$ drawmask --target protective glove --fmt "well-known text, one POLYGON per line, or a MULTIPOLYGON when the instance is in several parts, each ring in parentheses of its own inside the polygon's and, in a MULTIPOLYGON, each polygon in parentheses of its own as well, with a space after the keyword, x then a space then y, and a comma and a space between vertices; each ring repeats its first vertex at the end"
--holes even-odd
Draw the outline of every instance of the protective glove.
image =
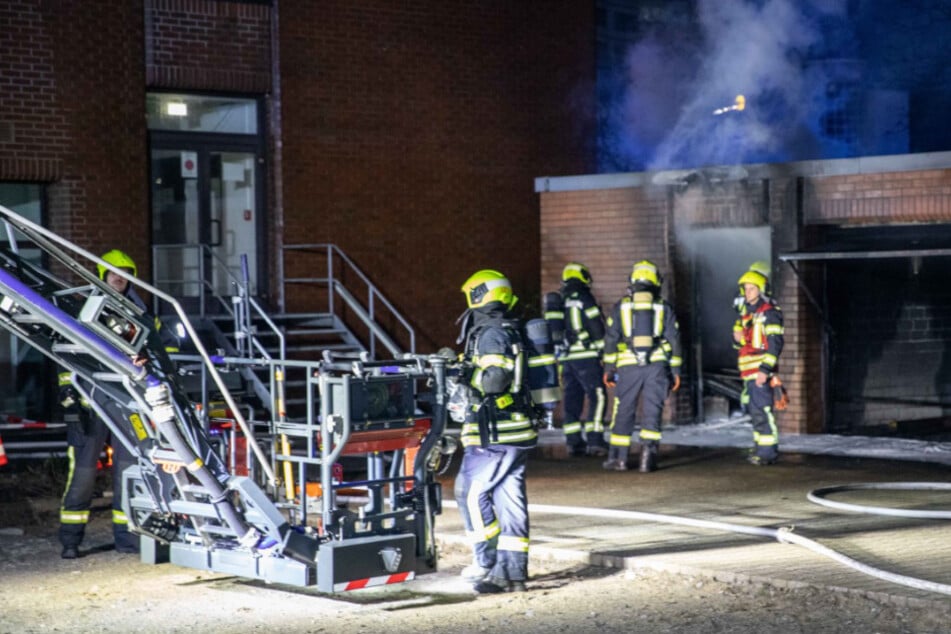
POLYGON ((71 385, 59 387, 59 402, 63 410, 69 410, 72 408, 76 408, 79 404, 80 398, 76 390, 71 385))
POLYGON ((773 391, 774 403, 774 409, 779 410, 785 410, 789 404, 789 399, 788 394, 779 377, 775 375, 771 376, 769 384, 773 391))

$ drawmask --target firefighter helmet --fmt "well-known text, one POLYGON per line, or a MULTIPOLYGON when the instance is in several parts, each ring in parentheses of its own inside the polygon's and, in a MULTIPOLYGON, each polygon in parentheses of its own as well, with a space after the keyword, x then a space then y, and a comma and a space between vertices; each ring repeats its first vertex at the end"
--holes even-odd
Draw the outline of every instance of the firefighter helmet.
POLYGON ((657 287, 661 287, 661 277, 655 264, 647 260, 643 260, 636 263, 633 268, 630 278, 631 284, 642 283, 647 283, 657 287))
MULTIPOLYGON (((127 269, 131 272, 132 276, 137 277, 137 267, 133 259, 123 251, 117 249, 113 249, 102 255, 101 259, 117 268, 127 269)), ((103 264, 97 264, 97 268, 100 279, 105 280, 105 275, 108 270, 103 264)))
POLYGON ((572 279, 577 279, 587 285, 591 284, 593 280, 592 276, 588 268, 583 264, 576 262, 570 262, 563 268, 562 281, 567 282, 572 279))
POLYGON ((495 270, 483 269, 474 274, 465 282, 461 288, 465 295, 469 309, 483 307, 493 302, 500 302, 507 308, 513 307, 518 299, 513 292, 511 284, 503 274, 495 270))
POLYGON ((741 292, 743 292, 745 284, 752 284, 758 288, 761 294, 765 294, 767 283, 767 277, 761 273, 754 270, 749 270, 742 275, 738 280, 738 284, 741 292))
POLYGON ((764 260, 760 260, 754 262, 750 265, 748 270, 753 271, 759 273, 768 280, 771 275, 771 267, 770 263, 764 260))

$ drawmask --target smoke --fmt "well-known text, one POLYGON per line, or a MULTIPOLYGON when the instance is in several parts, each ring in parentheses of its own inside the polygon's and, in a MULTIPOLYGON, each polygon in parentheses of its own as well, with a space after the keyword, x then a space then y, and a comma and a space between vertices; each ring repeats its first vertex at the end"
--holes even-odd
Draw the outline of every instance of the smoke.
MULTIPOLYGON (((616 162, 644 169, 659 169, 786 160, 808 154, 815 141, 809 125, 810 91, 805 84, 805 64, 810 48, 820 43, 819 19, 826 13, 840 11, 842 3, 835 0, 796 2, 789 0, 698 0, 696 4, 696 27, 665 25, 645 34, 626 54, 624 77, 614 89, 621 93, 606 116, 608 128, 614 132, 603 139, 602 150, 616 162), (738 94, 745 96, 745 107, 714 115, 714 111, 734 105, 738 94)), ((808 77, 812 84, 818 79, 814 73, 808 77)))

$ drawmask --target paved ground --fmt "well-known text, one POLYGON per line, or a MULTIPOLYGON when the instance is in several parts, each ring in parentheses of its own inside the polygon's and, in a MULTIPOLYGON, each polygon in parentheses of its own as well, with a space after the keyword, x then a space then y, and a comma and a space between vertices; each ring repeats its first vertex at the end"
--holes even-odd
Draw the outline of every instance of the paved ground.
MULTIPOLYGON (((949 605, 951 589, 951 548, 946 520, 914 519, 838 511, 808 501, 807 495, 817 488, 854 483, 951 482, 947 465, 922 461, 886 460, 783 452, 779 465, 758 468, 746 463, 742 449, 727 447, 662 446, 661 470, 650 474, 605 472, 597 458, 565 458, 559 433, 547 433, 529 470, 533 555, 620 568, 645 568, 698 575, 731 582, 751 581, 782 587, 821 587, 901 604, 949 605), (739 526, 737 530, 788 529, 830 550, 823 554, 770 537, 737 533, 726 529, 739 526), (894 579, 889 581, 855 570, 832 558, 841 554, 894 579), (732 525, 713 528, 677 525, 682 517, 732 525), (914 587, 920 579, 935 585, 927 589, 914 587)), ((951 491, 849 491, 828 496, 831 500, 869 506, 927 510, 951 510, 951 491)), ((445 543, 462 544, 463 533, 458 514, 451 502, 436 524, 439 536, 445 543)), ((451 496, 451 471, 446 480, 447 501, 451 496)))

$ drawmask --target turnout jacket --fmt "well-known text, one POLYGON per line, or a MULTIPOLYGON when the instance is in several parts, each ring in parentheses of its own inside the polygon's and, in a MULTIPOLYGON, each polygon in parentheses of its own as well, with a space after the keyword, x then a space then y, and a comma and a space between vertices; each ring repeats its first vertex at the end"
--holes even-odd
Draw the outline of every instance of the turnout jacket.
POLYGON ((468 383, 473 393, 461 432, 462 446, 501 444, 529 447, 536 445, 537 434, 532 418, 533 405, 526 382, 527 370, 526 348, 522 341, 517 322, 506 320, 502 309, 485 312, 474 310, 472 327, 466 337, 463 358, 473 367, 468 383))
POLYGON ((564 285, 562 293, 564 300, 564 325, 566 353, 561 360, 566 361, 591 358, 600 358, 604 347, 605 325, 601 309, 590 290, 589 286, 578 280, 570 279, 564 285))
POLYGON ((734 343, 738 350, 738 364, 741 377, 745 380, 752 379, 760 370, 768 375, 776 371, 779 357, 783 349, 784 339, 783 316, 780 308, 770 298, 760 298, 754 305, 744 302, 733 330, 742 334, 739 344, 734 343))

